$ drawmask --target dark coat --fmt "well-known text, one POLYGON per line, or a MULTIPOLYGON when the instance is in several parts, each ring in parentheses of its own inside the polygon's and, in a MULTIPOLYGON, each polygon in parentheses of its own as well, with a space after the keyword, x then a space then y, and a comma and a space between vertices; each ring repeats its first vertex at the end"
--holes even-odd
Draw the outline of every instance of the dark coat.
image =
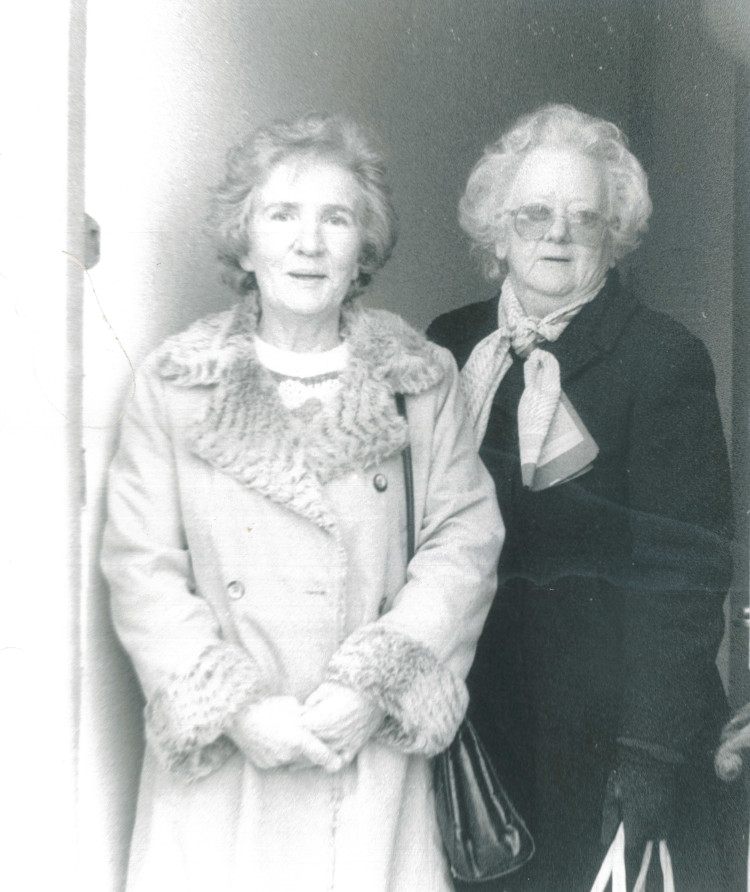
MULTIPOLYGON (((480 454, 493 477, 508 534, 499 567, 500 585, 469 680, 472 717, 494 756, 511 796, 527 819, 539 847, 533 863, 497 888, 566 892, 589 890, 604 853, 599 842, 605 781, 615 763, 617 742, 635 744, 660 759, 679 763, 678 823, 670 840, 678 890, 726 890, 743 887, 745 815, 741 789, 720 786, 712 771, 712 756, 728 706, 714 661, 724 631, 723 602, 731 577, 731 495, 727 454, 716 398, 712 365, 704 345, 673 319, 646 308, 625 291, 613 274, 601 294, 578 314, 557 342, 544 345, 560 362, 562 387, 600 448, 592 469, 577 479, 541 492, 526 491, 521 484, 516 411, 523 388, 523 363, 516 359, 497 390, 480 454)), ((497 327, 497 297, 440 316, 427 335, 452 351, 462 367, 475 344, 497 327)))

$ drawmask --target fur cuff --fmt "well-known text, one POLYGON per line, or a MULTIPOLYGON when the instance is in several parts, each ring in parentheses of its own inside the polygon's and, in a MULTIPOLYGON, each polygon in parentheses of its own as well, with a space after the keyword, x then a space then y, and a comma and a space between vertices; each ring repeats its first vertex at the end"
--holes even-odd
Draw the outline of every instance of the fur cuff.
POLYGON ((221 644, 208 647, 201 655, 197 664, 187 676, 174 677, 164 686, 158 689, 149 701, 145 709, 146 735, 160 762, 169 769, 183 775, 189 780, 195 780, 210 773, 222 765, 235 751, 235 746, 223 733, 230 718, 247 705, 260 699, 269 693, 259 675, 259 671, 249 654, 234 645, 221 644))
POLYGON ((327 680, 352 687, 379 705, 388 715, 376 738, 407 752, 432 756, 446 748, 453 739, 468 706, 468 693, 464 684, 424 645, 409 637, 373 623, 355 632, 334 655, 328 668, 327 680))

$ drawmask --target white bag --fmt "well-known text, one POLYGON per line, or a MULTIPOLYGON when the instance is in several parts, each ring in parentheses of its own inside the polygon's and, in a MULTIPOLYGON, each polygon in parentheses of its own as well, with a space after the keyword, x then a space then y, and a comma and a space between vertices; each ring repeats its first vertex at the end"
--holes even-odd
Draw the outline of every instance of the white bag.
MULTIPOLYGON (((624 825, 621 823, 606 855, 590 892, 604 892, 610 880, 612 881, 612 892, 627 892, 625 862, 625 838, 624 825)), ((664 892, 675 892, 673 871, 671 858, 667 844, 665 840, 660 840, 659 845, 659 850, 664 892)), ((643 856, 640 870, 632 892, 644 892, 653 850, 653 842, 649 841, 646 845, 643 856)))

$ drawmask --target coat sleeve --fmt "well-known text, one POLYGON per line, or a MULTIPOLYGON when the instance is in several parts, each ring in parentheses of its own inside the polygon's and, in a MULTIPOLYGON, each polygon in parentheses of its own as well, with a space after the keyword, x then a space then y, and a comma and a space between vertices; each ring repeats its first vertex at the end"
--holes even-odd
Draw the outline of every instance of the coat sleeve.
POLYGON ((380 738, 406 751, 432 755, 449 745, 467 708, 468 696, 464 682, 496 588, 497 563, 504 532, 492 482, 477 454, 472 431, 464 413, 455 362, 447 352, 435 347, 446 370, 435 399, 412 397, 407 402, 415 481, 416 552, 407 569, 406 582, 387 614, 352 634, 333 657, 328 670, 328 679, 351 685, 376 701, 388 713, 380 738))
POLYGON ((109 471, 108 514, 102 549, 102 566, 110 588, 113 620, 117 632, 134 665, 146 698, 146 735, 163 764, 192 778, 211 772, 234 751, 234 744, 222 733, 231 717, 245 705, 264 696, 267 687, 259 669, 248 653, 222 639, 215 612, 194 588, 189 551, 182 522, 172 436, 165 404, 164 384, 150 361, 137 376, 135 395, 122 423, 120 446, 109 471))
POLYGON ((647 749, 651 754, 668 761, 682 761, 695 746, 701 729, 714 722, 708 716, 718 683, 714 663, 724 629, 722 603, 731 580, 731 495, 727 454, 716 397, 712 364, 703 344, 682 330, 668 342, 668 348, 654 353, 644 372, 643 386, 633 406, 628 455, 629 501, 635 583, 623 603, 625 687, 619 742, 647 749))

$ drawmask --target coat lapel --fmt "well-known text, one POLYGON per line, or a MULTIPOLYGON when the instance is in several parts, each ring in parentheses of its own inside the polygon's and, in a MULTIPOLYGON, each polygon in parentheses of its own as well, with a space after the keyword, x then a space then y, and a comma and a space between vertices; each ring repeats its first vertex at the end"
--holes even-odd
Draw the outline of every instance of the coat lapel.
POLYGON ((324 484, 349 472, 366 469, 401 451, 409 438, 406 425, 395 409, 394 392, 415 394, 431 388, 441 380, 443 372, 434 347, 398 317, 384 311, 366 310, 357 306, 347 308, 342 318, 342 333, 349 343, 351 362, 342 374, 341 385, 332 413, 323 414, 312 400, 291 412, 281 402, 275 382, 256 357, 253 342, 256 320, 252 307, 238 306, 234 310, 203 319, 181 334, 167 341, 159 354, 160 374, 178 387, 207 387, 206 408, 189 435, 192 451, 217 469, 331 532, 336 525, 323 493, 324 484))
POLYGON ((618 273, 612 272, 599 295, 590 303, 586 305, 567 327, 558 340, 544 345, 545 349, 557 357, 561 371, 561 380, 563 384, 612 350, 629 318, 639 305, 621 290, 618 273))
MULTIPOLYGON (((449 342, 459 368, 461 370, 468 360, 476 344, 495 331, 498 325, 498 315, 499 293, 492 298, 475 305, 471 305, 460 313, 458 321, 451 319, 450 334, 449 342)), ((437 340, 440 344, 443 340, 438 336, 437 340)))

